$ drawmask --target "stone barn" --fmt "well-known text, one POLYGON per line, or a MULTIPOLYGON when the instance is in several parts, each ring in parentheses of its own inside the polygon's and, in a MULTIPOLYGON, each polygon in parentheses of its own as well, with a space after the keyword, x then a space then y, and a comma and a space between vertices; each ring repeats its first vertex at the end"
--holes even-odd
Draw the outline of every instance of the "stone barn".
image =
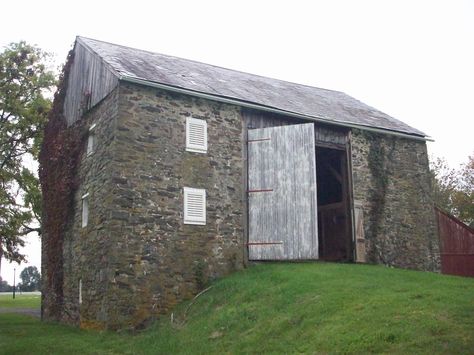
POLYGON ((78 37, 68 59, 43 144, 40 174, 44 192, 43 285, 42 315, 44 319, 55 319, 89 328, 139 328, 158 315, 166 313, 181 300, 192 297, 211 280, 243 267, 249 262, 273 260, 287 261, 316 260, 378 263, 397 267, 437 271, 439 267, 439 248, 431 190, 425 134, 341 92, 306 86, 85 38, 78 37), (67 169, 76 182, 65 185, 67 169))

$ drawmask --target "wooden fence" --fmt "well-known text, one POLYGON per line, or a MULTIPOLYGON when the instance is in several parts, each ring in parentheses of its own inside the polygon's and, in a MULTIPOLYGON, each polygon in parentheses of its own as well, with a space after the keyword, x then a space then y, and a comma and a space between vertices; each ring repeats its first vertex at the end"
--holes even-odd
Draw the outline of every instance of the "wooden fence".
POLYGON ((474 230, 451 215, 435 207, 437 218, 440 241, 441 261, 441 273, 448 274, 474 277, 474 230))

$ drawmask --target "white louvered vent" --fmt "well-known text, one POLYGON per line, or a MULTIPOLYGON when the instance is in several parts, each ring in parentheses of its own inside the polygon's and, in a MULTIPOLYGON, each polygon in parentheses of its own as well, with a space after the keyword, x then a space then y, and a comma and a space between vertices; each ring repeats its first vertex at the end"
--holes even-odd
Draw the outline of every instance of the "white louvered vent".
POLYGON ((204 120, 196 119, 188 117, 186 120, 186 151, 203 153, 207 153, 207 122, 204 120))
POLYGON ((184 187, 184 224, 189 224, 206 225, 206 190, 184 187))

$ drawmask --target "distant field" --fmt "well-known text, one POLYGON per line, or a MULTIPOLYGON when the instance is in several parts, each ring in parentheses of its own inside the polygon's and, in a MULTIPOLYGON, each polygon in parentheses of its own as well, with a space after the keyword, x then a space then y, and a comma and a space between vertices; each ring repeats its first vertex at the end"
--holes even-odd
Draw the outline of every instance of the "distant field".
MULTIPOLYGON (((474 354, 474 279, 364 265, 320 263, 306 263, 292 264, 278 263, 254 266, 216 282, 188 308, 189 302, 181 304, 174 311, 175 322, 171 324, 169 316, 164 317, 149 329, 135 334, 85 331, 61 325, 41 322, 37 319, 23 315, 0 314, 0 352, 8 354, 73 354, 77 353, 142 354, 304 353, 325 353, 454 354, 474 354)), ((0 308, 5 300, 0 297, 0 308)))
POLYGON ((16 292, 15 299, 12 298, 12 293, 0 293, 0 309, 5 308, 40 308, 41 298, 41 294, 33 294, 26 293, 20 294, 16 292))

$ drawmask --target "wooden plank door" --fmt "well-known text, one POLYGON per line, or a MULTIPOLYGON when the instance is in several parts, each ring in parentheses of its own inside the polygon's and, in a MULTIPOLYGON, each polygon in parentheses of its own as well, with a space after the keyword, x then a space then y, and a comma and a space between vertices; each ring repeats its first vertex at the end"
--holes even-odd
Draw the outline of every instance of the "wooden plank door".
POLYGON ((363 205, 361 201, 354 200, 354 204, 355 240, 356 254, 355 258, 356 262, 366 263, 366 251, 365 240, 364 227, 363 205))
POLYGON ((316 179, 316 161, 314 135, 314 125, 310 123, 248 130, 248 187, 249 209, 249 260, 289 260, 318 259, 318 253, 316 179))

